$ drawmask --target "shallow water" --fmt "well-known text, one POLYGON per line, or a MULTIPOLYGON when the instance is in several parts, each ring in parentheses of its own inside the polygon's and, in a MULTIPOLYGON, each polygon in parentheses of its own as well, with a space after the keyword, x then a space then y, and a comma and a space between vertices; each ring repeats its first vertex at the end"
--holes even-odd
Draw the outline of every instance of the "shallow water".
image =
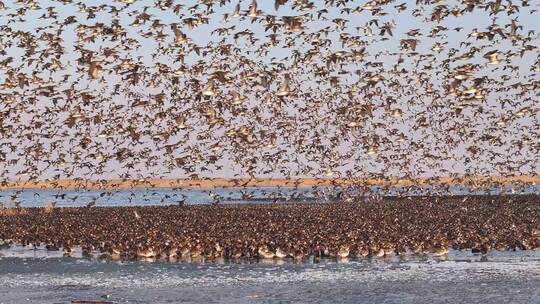
POLYGON ((207 204, 219 199, 220 203, 249 203, 278 201, 283 202, 290 200, 299 195, 308 197, 303 201, 313 200, 315 194, 309 189, 279 188, 251 188, 247 189, 239 188, 193 189, 158 188, 154 189, 139 188, 141 189, 119 190, 46 190, 24 189, 17 194, 17 190, 10 190, 0 191, 0 202, 7 206, 13 204, 12 196, 17 195, 14 200, 20 203, 22 207, 41 207, 50 202, 56 202, 56 207, 73 207, 84 206, 94 199, 97 206, 133 206, 156 205, 173 205, 183 201, 187 204, 207 204), (252 199, 243 199, 243 194, 252 195, 252 199))
POLYGON ((77 299, 106 300, 118 303, 297 303, 479 303, 540 303, 540 251, 492 252, 485 256, 462 252, 451 251, 447 259, 413 256, 344 261, 328 260, 295 264, 289 261, 261 261, 257 263, 193 263, 156 261, 152 262, 110 262, 77 258, 55 257, 25 258, 3 251, 7 256, 0 258, 0 303, 67 303, 77 299))
MULTIPOLYGON (((332 199, 342 189, 336 188, 319 188, 315 190, 310 188, 276 187, 263 188, 252 187, 246 188, 187 189, 171 188, 116 190, 47 190, 33 189, 0 191, 0 205, 13 206, 15 202, 24 207, 42 207, 51 202, 56 202, 56 207, 73 207, 84 206, 95 199, 96 206, 122 206, 165 205, 178 204, 181 200, 188 204, 209 204, 217 200, 221 203, 246 203, 295 202, 299 203, 306 202, 318 202, 332 199)), ((385 189, 378 187, 371 187, 370 193, 380 195, 396 195, 400 193, 404 195, 433 195, 437 194, 454 195, 468 195, 489 194, 496 195, 504 193, 540 194, 540 186, 532 186, 525 188, 516 189, 509 187, 484 190, 477 189, 475 190, 460 186, 453 186, 444 190, 431 187, 421 187, 406 191, 397 187, 385 189)))

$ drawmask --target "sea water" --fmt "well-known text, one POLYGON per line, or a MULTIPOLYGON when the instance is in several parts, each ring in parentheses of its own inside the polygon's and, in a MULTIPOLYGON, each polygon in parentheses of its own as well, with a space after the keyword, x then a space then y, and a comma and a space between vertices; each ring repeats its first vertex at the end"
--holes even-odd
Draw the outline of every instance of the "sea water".
POLYGON ((540 253, 536 251, 494 252, 484 255, 453 251, 444 259, 426 256, 413 256, 355 260, 310 260, 299 264, 288 261, 271 260, 254 262, 194 263, 158 261, 141 261, 117 262, 58 256, 19 256, 8 253, 0 259, 0 303, 69 303, 75 300, 104 300, 119 303, 540 303, 540 253))
POLYGON ((461 186, 452 186, 448 188, 420 187, 412 189, 393 187, 388 188, 372 187, 363 192, 353 189, 342 189, 338 187, 301 188, 287 187, 265 187, 198 189, 176 188, 160 188, 148 189, 142 188, 114 190, 90 190, 86 189, 70 190, 48 189, 13 189, 0 191, 0 204, 7 207, 19 204, 23 207, 43 207, 49 203, 54 202, 57 207, 71 207, 84 206, 90 202, 95 201, 95 206, 133 206, 156 205, 172 205, 182 203, 191 204, 228 203, 272 203, 293 202, 302 203, 331 201, 348 195, 361 199, 369 199, 374 195, 384 196, 389 195, 393 196, 398 195, 407 196, 440 194, 445 195, 472 195, 527 194, 540 194, 540 186, 531 186, 524 188, 513 188, 509 186, 489 189, 472 189, 461 186), (346 194, 340 197, 340 193, 346 194))

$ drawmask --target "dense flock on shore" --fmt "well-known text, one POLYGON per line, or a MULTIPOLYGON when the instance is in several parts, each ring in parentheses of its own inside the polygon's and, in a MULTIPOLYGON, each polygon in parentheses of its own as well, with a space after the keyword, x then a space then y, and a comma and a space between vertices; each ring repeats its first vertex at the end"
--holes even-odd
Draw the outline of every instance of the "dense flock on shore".
POLYGON ((287 204, 200 206, 106 207, 56 208, 18 208, 4 209, 0 214, 0 237, 4 247, 15 245, 31 248, 44 246, 49 250, 62 250, 68 256, 79 246, 84 256, 94 256, 99 258, 125 260, 151 258, 202 260, 287 259, 303 261, 309 258, 379 257, 411 254, 446 255, 449 249, 486 253, 491 250, 526 250, 540 248, 540 197, 533 195, 514 196, 488 196, 388 198, 383 200, 358 203, 339 202, 322 204, 287 204))
POLYGON ((441 188, 472 180, 473 186, 492 190, 491 186, 515 178, 534 186, 540 171, 540 58, 539 1, 519 0, 376 0, 364 1, 342 0, 234 0, 110 0, 88 1, 66 0, 0 0, 0 190, 17 189, 9 197, 8 208, 0 207, 0 237, 3 247, 18 245, 64 251, 68 255, 80 249, 84 255, 116 259, 158 258, 221 259, 291 259, 301 261, 310 257, 378 257, 408 254, 446 255, 450 248, 484 253, 493 250, 537 249, 540 245, 540 206, 537 195, 448 197, 428 190, 431 197, 369 199, 361 203, 352 196, 335 194, 336 203, 313 204, 220 205, 220 197, 215 195, 215 206, 193 206, 179 197, 175 206, 101 208, 95 201, 110 194, 111 189, 166 185, 165 179, 185 178, 203 185, 231 184, 245 188, 256 178, 280 178, 290 181, 302 176, 313 188, 335 178, 368 196, 373 182, 391 187, 396 181, 408 181, 407 189, 437 181, 441 188), (68 196, 60 192, 42 208, 22 208, 20 185, 70 189, 77 181, 89 181, 99 190, 85 207, 58 208, 56 198, 68 196), (223 181, 200 181, 223 176, 223 181))

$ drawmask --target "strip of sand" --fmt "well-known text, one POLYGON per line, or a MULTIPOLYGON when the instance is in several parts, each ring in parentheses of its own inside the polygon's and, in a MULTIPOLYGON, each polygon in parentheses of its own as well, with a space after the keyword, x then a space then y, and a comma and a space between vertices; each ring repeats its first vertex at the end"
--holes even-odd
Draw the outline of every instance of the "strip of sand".
POLYGON ((261 178, 243 178, 231 179, 223 178, 201 179, 148 179, 130 180, 122 179, 100 180, 67 179, 59 180, 19 181, 4 181, 0 183, 0 190, 13 189, 117 189, 144 188, 218 188, 241 187, 296 187, 300 188, 315 187, 342 186, 400 186, 404 187, 421 186, 429 186, 464 185, 480 187, 512 184, 523 185, 533 185, 540 184, 540 175, 538 176, 483 176, 423 178, 392 179, 358 178, 354 179, 346 178, 299 178, 283 179, 261 178))

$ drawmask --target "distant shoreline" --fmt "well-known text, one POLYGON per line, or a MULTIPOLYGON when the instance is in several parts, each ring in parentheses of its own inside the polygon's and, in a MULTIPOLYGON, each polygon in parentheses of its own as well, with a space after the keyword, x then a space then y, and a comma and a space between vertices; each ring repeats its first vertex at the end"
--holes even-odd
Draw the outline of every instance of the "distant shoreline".
POLYGON ((337 186, 399 186, 403 187, 418 186, 425 186, 464 185, 482 187, 493 185, 506 185, 510 184, 527 185, 533 185, 540 184, 540 175, 538 176, 491 176, 457 177, 424 178, 408 179, 396 179, 388 180, 380 179, 310 178, 273 179, 269 178, 241 178, 235 179, 219 178, 194 180, 190 179, 161 179, 127 180, 118 179, 104 180, 74 180, 34 181, 4 181, 0 183, 0 190, 17 189, 118 189, 145 188, 220 188, 243 187, 294 187, 303 188, 337 186))

